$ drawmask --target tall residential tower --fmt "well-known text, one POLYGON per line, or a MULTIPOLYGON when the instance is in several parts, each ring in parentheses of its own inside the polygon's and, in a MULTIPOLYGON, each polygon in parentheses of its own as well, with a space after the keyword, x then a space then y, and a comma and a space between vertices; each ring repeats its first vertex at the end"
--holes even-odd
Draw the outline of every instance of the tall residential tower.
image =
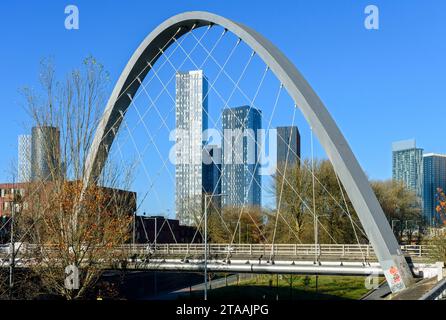
POLYGON ((220 146, 214 145, 206 145, 203 150, 203 189, 204 193, 211 196, 211 202, 216 209, 221 208, 221 172, 222 150, 220 146))
POLYGON ((208 122, 207 111, 208 105, 207 101, 208 83, 206 78, 201 70, 186 72, 178 72, 176 75, 176 163, 175 168, 176 188, 175 199, 176 215, 181 224, 186 225, 193 225, 199 220, 202 210, 203 182, 203 158, 202 151, 204 143, 203 131, 207 129, 208 122))
POLYGON ((17 166, 18 173, 18 183, 29 182, 31 179, 31 135, 18 135, 18 168, 17 166))
POLYGON ((224 139, 223 146, 222 192, 223 194, 222 200, 223 206, 261 206, 261 180, 259 158, 259 153, 258 130, 261 129, 261 111, 257 109, 245 106, 234 108, 227 108, 223 110, 222 122, 224 139))
POLYGON ((294 166, 296 164, 300 163, 300 155, 301 157, 300 148, 300 134, 298 128, 295 126, 287 126, 285 127, 277 127, 277 164, 282 165, 286 162, 288 167, 294 166))
POLYGON ((31 181, 52 181, 61 173, 60 152, 60 132, 57 127, 47 126, 37 126, 32 128, 31 147, 31 181))
POLYGON ((444 191, 446 191, 446 155, 443 155, 430 153, 423 156, 423 177, 424 175, 423 184, 423 212, 427 223, 434 226, 438 222, 437 217, 436 207, 438 203, 437 199, 438 189, 440 188, 444 191))
POLYGON ((421 199, 423 193, 422 189, 423 169, 423 149, 417 148, 415 140, 408 140, 404 141, 394 142, 392 145, 392 176, 393 180, 400 181, 410 190, 415 192, 416 195, 421 199))

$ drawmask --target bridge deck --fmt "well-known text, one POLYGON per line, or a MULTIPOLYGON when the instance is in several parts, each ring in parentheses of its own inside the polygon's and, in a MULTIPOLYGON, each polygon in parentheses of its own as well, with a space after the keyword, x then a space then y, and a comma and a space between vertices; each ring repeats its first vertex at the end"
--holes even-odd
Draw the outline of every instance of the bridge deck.
POLYGON ((418 300, 425 294, 434 288, 438 281, 437 277, 431 277, 433 278, 423 279, 419 281, 415 284, 409 288, 398 293, 389 296, 389 300, 418 300))

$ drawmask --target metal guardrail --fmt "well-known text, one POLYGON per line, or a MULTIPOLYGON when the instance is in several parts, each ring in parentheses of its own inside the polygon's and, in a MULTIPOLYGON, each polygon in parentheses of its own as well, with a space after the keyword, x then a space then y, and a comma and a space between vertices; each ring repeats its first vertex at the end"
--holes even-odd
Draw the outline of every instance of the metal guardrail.
MULTIPOLYGON (((267 257, 271 256, 278 257, 304 257, 317 256, 330 258, 330 257, 366 259, 374 259, 376 258, 372 245, 338 244, 321 244, 317 245, 311 244, 208 244, 207 250, 210 256, 216 256, 223 255, 243 257, 267 257)), ((197 244, 156 244, 127 244, 114 249, 118 253, 126 252, 130 255, 149 255, 176 256, 195 256, 204 254, 205 245, 201 243, 197 244)), ((426 257, 429 252, 429 246, 417 245, 404 245, 400 247, 403 252, 413 257, 426 257)), ((59 250, 54 246, 46 246, 42 248, 37 245, 23 243, 19 250, 18 255, 32 254, 34 250, 39 250, 54 251, 59 250)))
MULTIPOLYGON (((377 261, 372 246, 368 245, 336 244, 321 244, 317 246, 312 244, 207 244, 208 260, 207 269, 213 272, 259 273, 294 274, 360 275, 383 274, 377 261), (314 264, 315 252, 321 260, 320 264, 314 264)), ((111 250, 115 260, 109 267, 114 268, 125 268, 145 270, 174 271, 202 272, 205 244, 132 244, 128 244, 111 249, 103 247, 107 250, 111 250)), ((15 256, 15 262, 17 266, 25 266, 40 263, 33 258, 44 255, 43 261, 50 262, 53 256, 57 261, 61 248, 53 245, 41 246, 34 244, 22 243, 15 256)), ((402 246, 400 250, 414 257, 423 257, 430 251, 428 246, 402 246)), ((11 255, 0 254, 0 267, 8 266, 11 255)), ((72 250, 65 247, 64 250, 72 250)))
POLYGON ((428 292, 423 295, 419 300, 440 300, 446 297, 446 278, 439 282, 428 292))
MULTIPOLYGON (((310 245, 304 244, 212 244, 208 244, 208 251, 209 255, 214 255, 229 254, 232 256, 252 256, 256 257, 263 256, 291 256, 295 257, 302 256, 344 257, 352 257, 372 259, 376 258, 372 245, 330 244, 310 245)), ((204 254, 205 249, 204 244, 166 244, 148 245, 127 245, 128 249, 135 254, 146 254, 147 252, 168 255, 197 255, 204 254)), ((414 257, 423 257, 428 255, 429 250, 429 246, 413 245, 408 246, 401 246, 401 251, 414 257)))

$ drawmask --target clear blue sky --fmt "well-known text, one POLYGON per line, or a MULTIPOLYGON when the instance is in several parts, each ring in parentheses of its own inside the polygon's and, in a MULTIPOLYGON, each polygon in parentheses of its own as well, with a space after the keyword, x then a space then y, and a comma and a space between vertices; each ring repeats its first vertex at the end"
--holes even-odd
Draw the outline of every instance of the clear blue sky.
POLYGON ((180 12, 192 10, 207 10, 249 25, 273 41, 297 66, 322 99, 342 130, 365 171, 374 179, 385 179, 391 176, 391 141, 415 137, 419 146, 430 152, 446 152, 446 144, 444 124, 446 117, 446 24, 444 20, 446 5, 445 0, 366 0, 256 1, 212 0, 202 1, 182 0, 150 1, 47 1, 8 2, 2 1, 0 5, 0 37, 2 44, 0 52, 0 124, 1 136, 0 181, 9 180, 9 165, 17 156, 17 135, 23 132, 27 118, 21 106, 22 101, 17 89, 25 85, 36 86, 41 57, 53 56, 60 72, 78 66, 84 56, 92 54, 109 70, 114 83, 133 52, 145 36, 162 21, 180 12), (80 30, 69 31, 64 28, 64 7, 69 4, 78 5, 80 12, 80 30), (376 4, 380 10, 380 30, 372 31, 364 29, 364 8, 369 4, 376 4))

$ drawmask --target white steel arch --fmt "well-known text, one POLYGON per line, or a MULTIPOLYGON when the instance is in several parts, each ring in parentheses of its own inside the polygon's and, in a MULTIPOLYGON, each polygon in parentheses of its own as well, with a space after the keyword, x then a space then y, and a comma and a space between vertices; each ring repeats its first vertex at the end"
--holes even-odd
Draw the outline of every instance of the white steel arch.
POLYGON ((290 60, 269 41, 255 31, 241 24, 208 12, 186 12, 172 17, 165 21, 149 34, 135 51, 122 73, 109 99, 97 130, 85 164, 84 187, 92 183, 102 170, 115 136, 120 126, 123 116, 130 104, 141 83, 157 59, 161 48, 167 48, 179 38, 192 29, 212 25, 219 25, 236 35, 256 52, 281 82, 302 112, 326 152, 354 207, 373 247, 392 291, 397 292, 410 286, 413 281, 412 273, 371 187, 367 178, 344 137, 321 100, 290 60))

